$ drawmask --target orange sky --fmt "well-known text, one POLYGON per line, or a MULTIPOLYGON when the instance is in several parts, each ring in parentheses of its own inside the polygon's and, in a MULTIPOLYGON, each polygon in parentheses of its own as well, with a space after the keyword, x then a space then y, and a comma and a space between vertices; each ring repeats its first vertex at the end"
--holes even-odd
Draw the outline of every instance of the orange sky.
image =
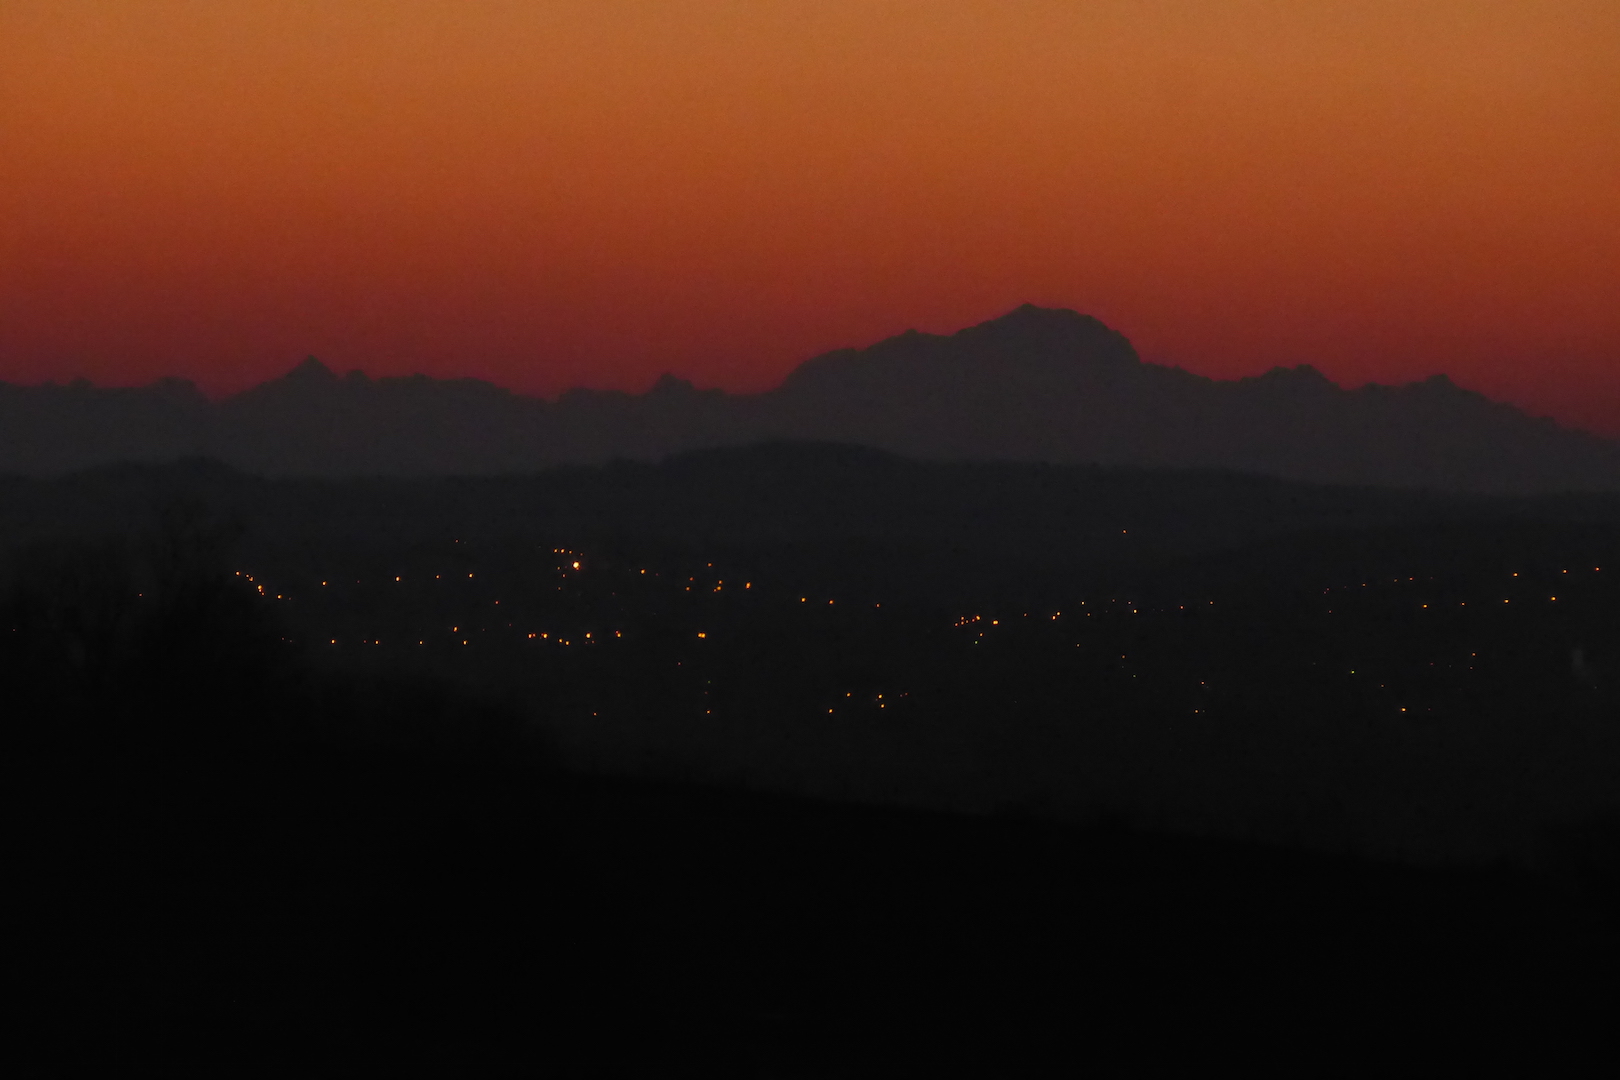
POLYGON ((338 369, 477 375, 542 394, 574 384, 642 389, 667 368, 705 385, 764 389, 809 354, 906 330, 950 331, 1027 301, 1087 310, 1127 333, 1146 357, 1225 377, 1310 361, 1341 382, 1400 381, 1436 372, 1558 418, 1620 435, 1620 4, 1613 0, 735 0, 389 0, 0 0, 0 379, 131 383, 181 373, 216 393, 242 388, 315 353, 338 369))

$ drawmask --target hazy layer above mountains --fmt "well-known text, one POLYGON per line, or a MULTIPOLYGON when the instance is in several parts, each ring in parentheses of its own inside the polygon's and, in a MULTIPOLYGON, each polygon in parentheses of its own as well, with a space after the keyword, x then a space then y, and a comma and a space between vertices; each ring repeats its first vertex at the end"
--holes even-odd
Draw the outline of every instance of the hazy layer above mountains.
POLYGON ((947 337, 909 332, 864 349, 841 350, 808 360, 775 390, 753 396, 699 390, 668 375, 644 395, 574 389, 552 403, 471 379, 338 377, 312 357, 283 377, 214 404, 179 379, 133 389, 0 385, 0 472, 50 475, 117 461, 157 462, 201 454, 249 471, 275 475, 437 475, 521 472, 558 464, 658 458, 692 449, 781 440, 831 441, 869 446, 917 458, 1034 461, 1228 469, 1311 481, 1491 492, 1620 489, 1620 444, 1564 428, 1458 387, 1443 375, 1403 386, 1343 390, 1311 368, 1277 369, 1258 377, 1224 382, 1141 361, 1126 338, 1087 315, 1029 306, 947 337))

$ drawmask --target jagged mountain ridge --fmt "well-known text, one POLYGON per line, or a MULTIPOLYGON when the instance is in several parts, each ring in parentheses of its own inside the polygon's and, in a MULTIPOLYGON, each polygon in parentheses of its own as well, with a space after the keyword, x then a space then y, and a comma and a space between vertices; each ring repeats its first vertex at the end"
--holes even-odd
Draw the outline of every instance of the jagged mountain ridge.
POLYGON ((863 349, 842 349, 806 361, 775 390, 750 396, 700 389, 667 374, 646 394, 572 389, 553 402, 517 394, 478 379, 370 378, 357 371, 340 378, 313 357, 285 375, 213 404, 181 379, 133 389, 0 385, 0 472, 51 474, 117 461, 158 461, 209 455, 241 469, 276 475, 435 475, 500 473, 621 458, 650 460, 693 449, 784 439, 853 443, 925 459, 1013 460, 1235 470, 1309 481, 1488 492, 1620 489, 1620 445, 1540 419, 1457 386, 1443 375, 1397 387, 1340 388, 1307 365, 1237 380, 1217 380, 1142 361, 1124 336, 1087 315, 1029 306, 947 336, 908 332, 863 349))

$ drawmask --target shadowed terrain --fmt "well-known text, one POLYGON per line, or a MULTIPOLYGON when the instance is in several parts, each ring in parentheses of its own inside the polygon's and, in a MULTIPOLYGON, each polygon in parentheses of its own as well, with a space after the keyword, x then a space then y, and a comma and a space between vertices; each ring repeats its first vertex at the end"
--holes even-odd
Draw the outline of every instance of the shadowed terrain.
POLYGON ((1620 640, 1614 629, 1620 506, 1609 495, 1503 499, 1309 486, 1231 474, 909 461, 851 447, 781 445, 519 477, 268 481, 203 461, 4 482, 0 527, 7 539, 3 668, 15 789, 27 810, 25 920, 41 950, 39 1027, 57 1046, 116 1045, 133 1059, 205 1061, 223 1044, 265 1061, 312 1052, 356 1061, 546 1061, 602 1070, 674 1062, 747 1075, 818 1075, 1035 1062, 1051 1052, 1181 1061, 1217 1048, 1260 1045, 1345 1068, 1419 1039, 1458 1058, 1546 1055, 1607 1040, 1617 958, 1615 780, 1620 774, 1620 640))
POLYGON ((358 370, 340 378, 312 357, 285 376, 213 404, 188 383, 172 380, 141 389, 0 386, 0 471, 46 475, 120 461, 159 462, 203 454, 256 473, 327 476, 498 474, 619 459, 656 460, 681 451, 775 440, 820 440, 872 447, 922 459, 1076 463, 1236 470, 1314 482, 1508 493, 1620 489, 1620 447, 1463 390, 1442 375, 1400 387, 1340 388, 1309 367, 1278 368, 1260 377, 1221 382, 1140 360, 1125 337, 1086 315, 1029 306, 947 337, 909 332, 866 348, 842 350, 806 361, 777 389, 754 396, 700 390, 668 374, 644 395, 573 389, 553 402, 522 396, 474 379, 370 378, 358 370))

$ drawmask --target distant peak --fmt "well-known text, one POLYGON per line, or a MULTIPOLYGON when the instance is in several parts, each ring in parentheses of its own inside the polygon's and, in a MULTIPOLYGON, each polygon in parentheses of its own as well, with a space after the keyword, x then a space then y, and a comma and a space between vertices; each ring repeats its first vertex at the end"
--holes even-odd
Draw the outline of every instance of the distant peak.
POLYGON ((1002 316, 959 331, 956 337, 969 342, 980 342, 999 349, 1026 350, 1063 353, 1076 352, 1100 359, 1139 362, 1134 350, 1124 336, 1094 317, 1066 308, 1045 308, 1027 302, 1002 316))
POLYGON ((1100 322, 1092 317, 1067 308, 1044 308, 1031 303, 1025 303, 1005 314, 981 324, 977 328, 996 326, 1102 326, 1100 322))
POLYGON ((1086 318, 1071 309, 1063 308, 1046 308, 1026 301, 1001 318, 1005 319, 1022 318, 1042 318, 1052 316, 1075 318, 1086 318))
POLYGON ((678 394, 691 393, 694 389, 694 384, 671 373, 665 372, 659 378, 649 392, 653 394, 678 394))
POLYGON ((191 380, 175 377, 162 377, 150 385, 149 390, 167 400, 190 405, 207 405, 207 399, 196 385, 191 380))
POLYGON ((335 381, 336 377, 332 370, 317 358, 312 355, 307 357, 287 374, 287 380, 305 382, 328 382, 335 381))
POLYGON ((1311 364, 1304 363, 1289 367, 1277 365, 1256 378, 1272 382, 1281 381, 1319 383, 1332 385, 1330 380, 1318 369, 1311 364))
POLYGON ((1067 308, 1045 308, 1026 303, 1003 315, 960 331, 964 336, 1015 339, 1086 338, 1115 334, 1112 330, 1094 317, 1067 308))

